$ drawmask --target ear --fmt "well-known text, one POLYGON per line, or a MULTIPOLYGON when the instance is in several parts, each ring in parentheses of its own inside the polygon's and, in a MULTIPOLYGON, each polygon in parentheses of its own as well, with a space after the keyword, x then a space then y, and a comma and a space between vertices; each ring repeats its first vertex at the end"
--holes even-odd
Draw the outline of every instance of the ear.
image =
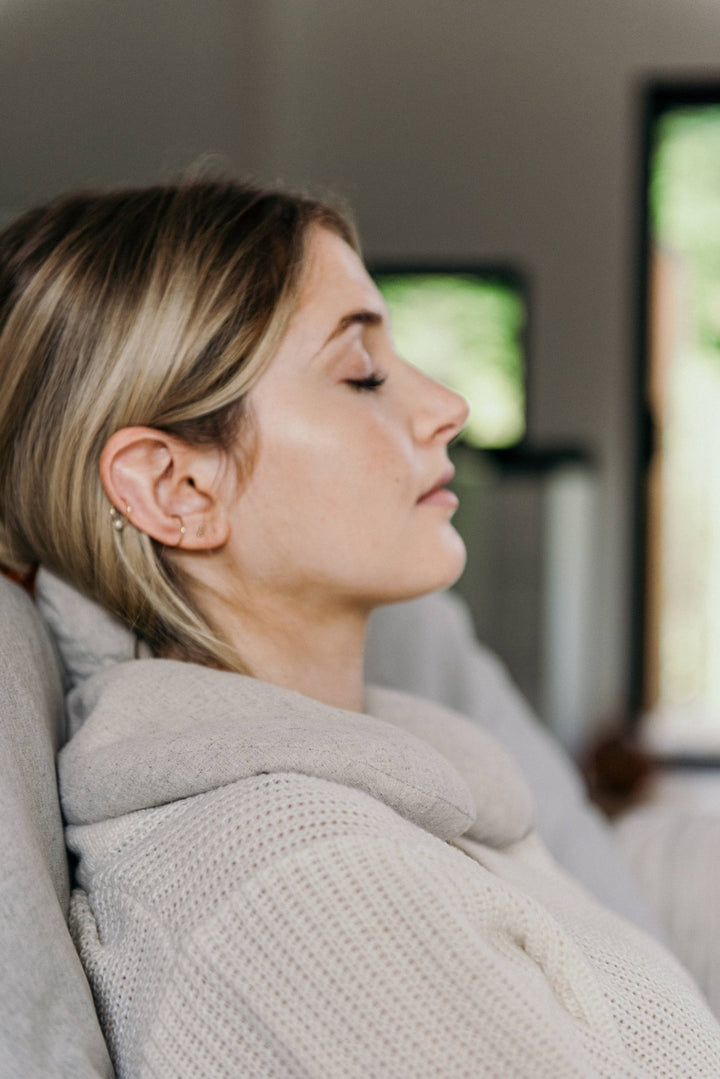
POLYGON ((112 505, 137 528, 163 544, 189 550, 211 550, 222 546, 227 540, 230 528, 223 497, 223 488, 227 482, 227 464, 220 449, 194 447, 178 438, 148 427, 128 427, 115 432, 104 447, 100 460, 101 481, 112 505))

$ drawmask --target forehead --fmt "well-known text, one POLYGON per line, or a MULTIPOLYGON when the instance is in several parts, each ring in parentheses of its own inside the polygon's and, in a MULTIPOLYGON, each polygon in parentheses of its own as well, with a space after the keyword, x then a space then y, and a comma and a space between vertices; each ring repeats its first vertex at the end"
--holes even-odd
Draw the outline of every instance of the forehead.
POLYGON ((324 228, 313 228, 308 238, 306 263, 298 295, 298 311, 311 307, 316 310, 325 309, 329 316, 336 307, 340 318, 348 309, 354 307, 371 306, 381 312, 384 308, 382 298, 357 253, 339 236, 324 228))

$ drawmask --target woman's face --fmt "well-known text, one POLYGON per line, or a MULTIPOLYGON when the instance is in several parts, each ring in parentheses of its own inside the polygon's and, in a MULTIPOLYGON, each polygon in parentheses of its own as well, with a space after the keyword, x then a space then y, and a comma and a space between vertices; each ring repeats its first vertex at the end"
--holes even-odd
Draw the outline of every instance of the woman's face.
POLYGON ((247 594, 288 599, 322 610, 344 607, 364 610, 447 586, 461 574, 465 558, 464 545, 451 523, 457 499, 443 487, 453 475, 445 449, 467 420, 467 405, 460 396, 432 381, 395 353, 384 302, 355 252, 335 234, 318 227, 309 238, 307 266, 297 308, 276 356, 249 395, 258 440, 254 469, 231 508, 231 532, 227 550, 247 594))

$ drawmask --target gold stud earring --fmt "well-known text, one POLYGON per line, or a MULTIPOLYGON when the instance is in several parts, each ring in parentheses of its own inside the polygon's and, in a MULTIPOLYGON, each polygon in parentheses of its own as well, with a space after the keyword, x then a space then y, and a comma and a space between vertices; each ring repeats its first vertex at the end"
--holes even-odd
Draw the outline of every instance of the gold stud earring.
POLYGON ((202 522, 197 529, 196 534, 197 538, 202 538, 206 532, 206 523, 202 522))
POLYGON ((111 516, 113 526, 117 532, 121 532, 123 530, 125 522, 129 517, 132 511, 130 505, 126 504, 125 514, 120 513, 113 504, 110 507, 110 518, 111 516))

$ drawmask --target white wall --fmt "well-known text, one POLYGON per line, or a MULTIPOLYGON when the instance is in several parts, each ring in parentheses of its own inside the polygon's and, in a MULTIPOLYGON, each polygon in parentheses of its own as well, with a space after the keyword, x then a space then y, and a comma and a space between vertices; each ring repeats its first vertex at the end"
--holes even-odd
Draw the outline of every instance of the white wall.
POLYGON ((17 207, 72 185, 162 177, 207 151, 223 153, 230 167, 296 183, 318 182, 347 196, 356 208, 369 255, 517 259, 532 275, 534 308, 531 384, 531 433, 535 439, 582 441, 598 452, 602 470, 594 679, 595 712, 612 715, 623 700, 628 660, 632 356, 636 89, 644 75, 703 73, 720 66, 720 4, 715 0, 558 0, 549 5, 526 0, 0 0, 0 208, 17 207))

